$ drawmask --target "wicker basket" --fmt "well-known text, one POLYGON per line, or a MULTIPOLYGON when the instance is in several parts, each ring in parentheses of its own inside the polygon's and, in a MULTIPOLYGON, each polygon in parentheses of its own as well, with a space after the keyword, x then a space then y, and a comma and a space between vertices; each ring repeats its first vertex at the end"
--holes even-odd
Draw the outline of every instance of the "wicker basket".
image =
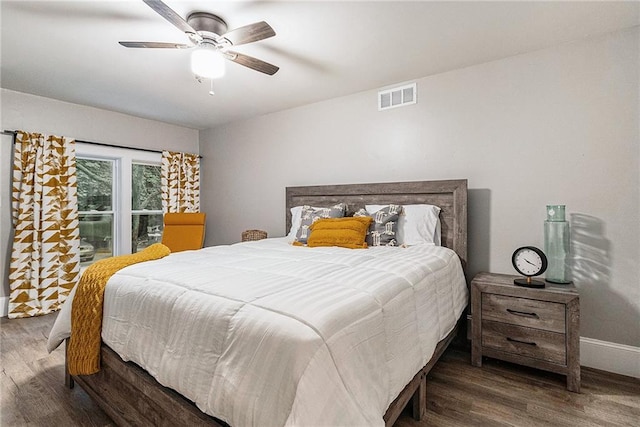
POLYGON ((242 232, 242 242, 249 241, 254 241, 263 239, 267 238, 267 232, 262 230, 257 230, 253 229, 255 230, 246 230, 242 232))

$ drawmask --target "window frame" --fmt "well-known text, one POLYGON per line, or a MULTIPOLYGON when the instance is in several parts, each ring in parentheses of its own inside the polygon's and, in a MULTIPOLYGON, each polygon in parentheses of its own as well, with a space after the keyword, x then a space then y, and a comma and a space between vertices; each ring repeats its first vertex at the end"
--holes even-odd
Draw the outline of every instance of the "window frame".
MULTIPOLYGON (((131 239, 132 217, 134 213, 132 209, 132 168, 134 163, 161 166, 161 153, 114 147, 76 142, 76 158, 95 160, 109 160, 114 162, 113 192, 112 196, 113 224, 112 248, 114 256, 132 253, 132 243, 131 239)), ((143 211, 149 213, 153 211, 143 211)))
MULTIPOLYGON (((131 222, 129 237, 131 235, 131 227, 133 224, 133 215, 163 215, 162 202, 160 208, 160 209, 135 209, 134 210, 132 206, 130 218, 131 222)), ((132 178, 133 176, 133 165, 152 166, 161 168, 161 163, 156 163, 145 161, 146 162, 138 161, 132 161, 131 164, 132 178)), ((131 194, 133 191, 133 183, 131 178, 129 181, 131 184, 131 194)), ((133 207, 133 199, 134 198, 130 197, 131 202, 133 207)), ((131 246, 131 254, 134 250, 133 246, 131 246)), ((133 245, 133 241, 132 240, 130 245, 133 245)), ((136 253, 138 250, 136 247, 136 253)), ((161 180, 160 183, 161 187, 161 180)))
POLYGON ((84 215, 111 215, 111 247, 112 255, 116 255, 116 248, 120 240, 116 231, 117 225, 117 218, 119 191, 117 184, 119 165, 117 160, 112 158, 99 157, 95 156, 89 156, 79 155, 76 151, 76 160, 79 159, 93 161, 110 162, 112 166, 111 171, 112 175, 111 188, 111 209, 102 211, 94 210, 90 210, 86 211, 77 209, 79 218, 84 215))
MULTIPOLYGON (((131 209, 131 215, 138 214, 162 214, 163 212, 162 208, 154 210, 144 209, 131 209)), ((160 161, 156 163, 147 161, 132 161, 131 164, 132 168, 131 169, 133 173, 133 165, 152 166, 156 166, 161 168, 161 163, 160 161)), ((131 180, 128 182, 132 182, 131 180)))

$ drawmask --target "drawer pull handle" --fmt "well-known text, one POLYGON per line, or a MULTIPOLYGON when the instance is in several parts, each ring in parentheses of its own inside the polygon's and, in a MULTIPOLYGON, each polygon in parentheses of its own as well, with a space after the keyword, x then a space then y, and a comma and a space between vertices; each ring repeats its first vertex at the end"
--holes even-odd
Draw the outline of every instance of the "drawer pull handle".
POLYGON ((508 311, 511 315, 512 314, 525 317, 536 318, 536 319, 540 317, 535 313, 533 312, 525 312, 509 309, 507 309, 507 313, 508 311))
POLYGON ((535 346, 538 345, 534 342, 531 342, 523 341, 515 339, 508 337, 506 339, 511 342, 512 342, 529 345, 531 346, 535 346))

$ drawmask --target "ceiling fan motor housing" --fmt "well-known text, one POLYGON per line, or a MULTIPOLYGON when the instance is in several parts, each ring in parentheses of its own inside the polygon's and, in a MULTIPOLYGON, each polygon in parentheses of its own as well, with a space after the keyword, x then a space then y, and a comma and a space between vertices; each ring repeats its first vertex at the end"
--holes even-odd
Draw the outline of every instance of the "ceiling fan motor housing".
POLYGON ((214 38, 217 38, 226 33, 228 29, 228 27, 225 21, 219 17, 213 14, 205 12, 193 12, 187 16, 187 23, 194 29, 200 33, 204 32, 203 36, 210 35, 214 38))

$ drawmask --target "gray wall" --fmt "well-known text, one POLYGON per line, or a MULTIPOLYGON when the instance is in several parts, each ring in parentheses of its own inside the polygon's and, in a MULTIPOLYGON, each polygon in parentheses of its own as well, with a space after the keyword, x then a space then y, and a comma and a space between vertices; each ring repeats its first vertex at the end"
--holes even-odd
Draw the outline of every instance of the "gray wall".
MULTIPOLYGON (((103 110, 2 89, 0 92, 2 117, 0 121, 3 130, 23 130, 64 136, 77 139, 126 146, 159 150, 164 149, 197 153, 199 149, 197 130, 177 126, 103 110)), ((10 258, 11 220, 10 213, 11 168, 12 161, 11 136, 2 136, 0 148, 0 252, 0 269, 3 279, 0 289, 0 299, 9 295, 8 279, 8 262, 10 258)), ((0 312, 5 313, 7 307, 1 306, 0 312)))
POLYGON ((582 321, 581 336, 640 347, 639 218, 640 209, 638 28, 420 79, 418 81, 418 104, 378 113, 375 90, 322 102, 200 132, 200 147, 203 158, 203 210, 208 214, 207 245, 237 242, 243 230, 253 228, 266 229, 271 237, 284 235, 284 187, 298 185, 469 178, 469 273, 484 271, 514 273, 509 260, 514 249, 522 245, 543 246, 543 224, 546 204, 566 204, 574 225, 573 245, 576 250, 576 282, 581 294, 582 321))

